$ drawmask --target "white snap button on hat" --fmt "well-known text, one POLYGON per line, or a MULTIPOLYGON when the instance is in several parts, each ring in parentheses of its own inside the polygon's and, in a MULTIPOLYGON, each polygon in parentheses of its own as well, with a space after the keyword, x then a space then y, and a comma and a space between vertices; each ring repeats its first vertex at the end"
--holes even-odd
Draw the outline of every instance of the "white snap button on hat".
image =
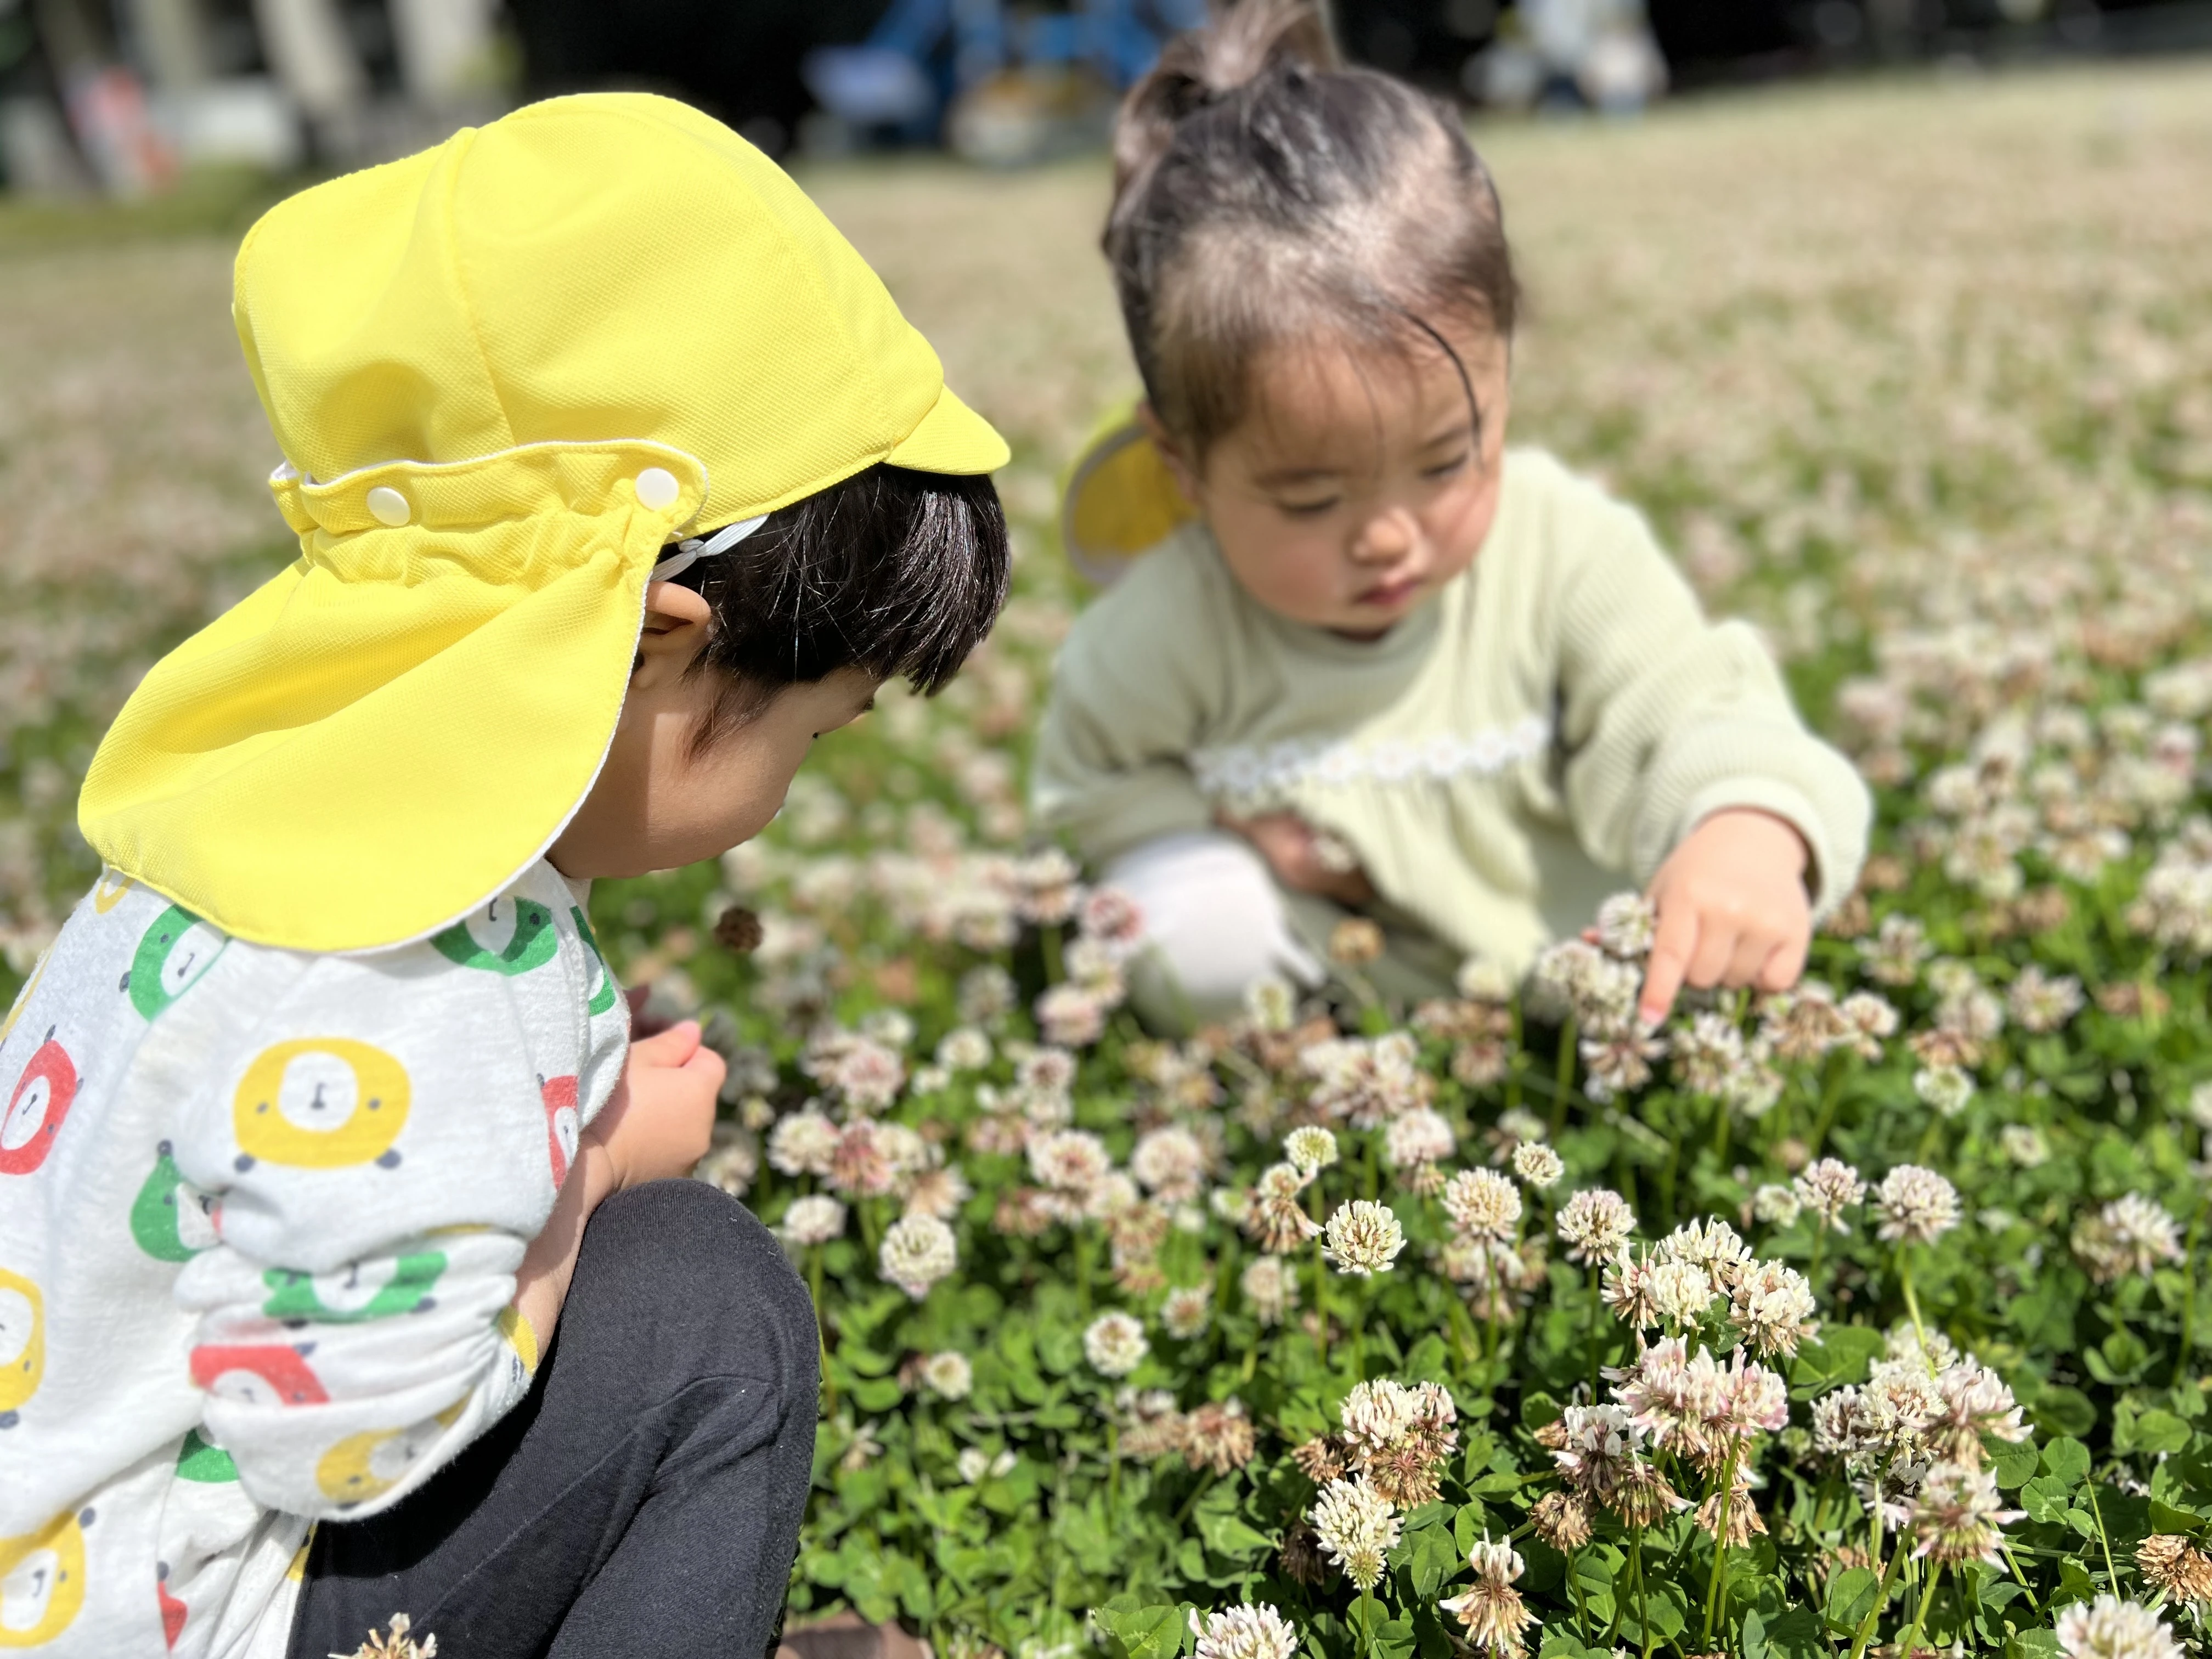
POLYGON ((411 506, 404 495, 393 488, 380 485, 370 489, 366 494, 365 503, 370 514, 380 523, 390 527, 404 526, 411 520, 411 506))
POLYGON ((642 471, 635 478, 635 493, 640 504, 653 511, 661 511, 674 503, 679 493, 679 483, 672 473, 664 468, 652 467, 642 471))

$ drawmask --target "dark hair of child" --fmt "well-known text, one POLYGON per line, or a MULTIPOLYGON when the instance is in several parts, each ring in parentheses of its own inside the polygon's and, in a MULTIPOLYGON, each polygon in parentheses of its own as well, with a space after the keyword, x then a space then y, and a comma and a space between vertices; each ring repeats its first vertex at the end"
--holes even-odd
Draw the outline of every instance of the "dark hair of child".
POLYGON ((1177 37, 1124 100, 1115 130, 1115 191, 1103 241, 1148 401, 1169 432, 1201 459, 1211 443, 1242 421, 1253 361, 1282 339, 1334 336, 1399 349, 1433 344, 1466 369, 1433 318, 1476 314, 1501 337, 1510 339, 1519 298, 1496 189, 1451 106, 1379 71, 1340 66, 1324 16, 1312 0, 1237 0, 1209 26, 1177 37))
POLYGON ((857 667, 883 680, 902 676, 925 695, 941 690, 989 630, 1007 596, 1011 562, 1006 524, 990 478, 932 473, 879 464, 771 514, 759 529, 724 554, 698 560, 672 580, 699 592, 712 609, 709 641, 690 672, 719 672, 725 682, 690 744, 696 756, 758 715, 784 688, 857 667))

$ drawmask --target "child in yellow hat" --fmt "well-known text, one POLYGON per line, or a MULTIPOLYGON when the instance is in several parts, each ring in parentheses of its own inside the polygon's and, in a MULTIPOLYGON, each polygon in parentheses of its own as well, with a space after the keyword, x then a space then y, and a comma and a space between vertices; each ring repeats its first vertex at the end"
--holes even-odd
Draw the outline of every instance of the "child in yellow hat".
POLYGON ((1784 988, 1802 971, 1814 917, 1850 891, 1865 847, 1869 801, 1847 761, 1805 730, 1767 653, 1743 624, 1711 624, 1638 515, 1544 453, 1505 447, 1516 289, 1498 198, 1455 113, 1402 82, 1336 64, 1321 9, 1306 0, 1243 0, 1211 28, 1177 40, 1122 107, 1106 248, 1147 399, 1079 462, 1064 517, 1071 550, 1095 573, 1127 572, 1077 623, 1060 656, 1031 775, 1036 809, 1144 908, 1151 949, 1131 987, 1139 1008, 1158 1024, 1226 1014, 1265 980, 1320 981, 1336 927, 1355 915, 1379 925, 1386 949, 1364 972, 1379 990, 1408 999, 1447 994, 1463 963, 1497 985, 1585 926, 1626 877, 1647 885, 1657 913, 1650 975, 1635 1005, 1615 1009, 1624 1040, 1666 1013, 1681 983, 1784 988))
POLYGON ((989 628, 1006 591, 1007 538, 988 474, 1006 454, 860 259, 779 170, 719 124, 665 100, 617 94, 554 100, 283 203, 248 234, 236 266, 236 324, 285 460, 270 483, 301 557, 154 668, 107 733, 82 790, 80 825, 106 864, 0 1031, 0 1628, 42 1654, 276 1656, 349 1650, 398 1609, 451 1654, 765 1652, 795 1549, 817 1408, 813 1311, 776 1242, 734 1200, 680 1176, 704 1149, 723 1069, 691 1024, 636 1043, 586 920, 587 882, 710 858, 766 825, 814 737, 850 721, 890 677, 936 689, 989 628))

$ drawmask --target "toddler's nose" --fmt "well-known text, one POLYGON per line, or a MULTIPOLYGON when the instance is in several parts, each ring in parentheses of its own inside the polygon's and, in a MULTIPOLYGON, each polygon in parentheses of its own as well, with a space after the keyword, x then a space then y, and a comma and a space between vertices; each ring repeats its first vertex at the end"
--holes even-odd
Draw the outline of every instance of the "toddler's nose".
POLYGON ((1410 514, 1395 507, 1377 514, 1363 525, 1352 544, 1352 557, 1362 563, 1390 564, 1403 559, 1417 547, 1420 532, 1410 514))

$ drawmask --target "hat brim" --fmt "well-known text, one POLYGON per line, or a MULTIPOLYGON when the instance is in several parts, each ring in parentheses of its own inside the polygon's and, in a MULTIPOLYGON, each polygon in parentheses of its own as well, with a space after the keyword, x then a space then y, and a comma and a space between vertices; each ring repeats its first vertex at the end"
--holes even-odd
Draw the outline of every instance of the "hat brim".
POLYGON ((919 471, 953 475, 990 474, 1008 464, 1010 449, 1000 433, 945 387, 916 428, 891 450, 886 459, 892 465, 919 471))

